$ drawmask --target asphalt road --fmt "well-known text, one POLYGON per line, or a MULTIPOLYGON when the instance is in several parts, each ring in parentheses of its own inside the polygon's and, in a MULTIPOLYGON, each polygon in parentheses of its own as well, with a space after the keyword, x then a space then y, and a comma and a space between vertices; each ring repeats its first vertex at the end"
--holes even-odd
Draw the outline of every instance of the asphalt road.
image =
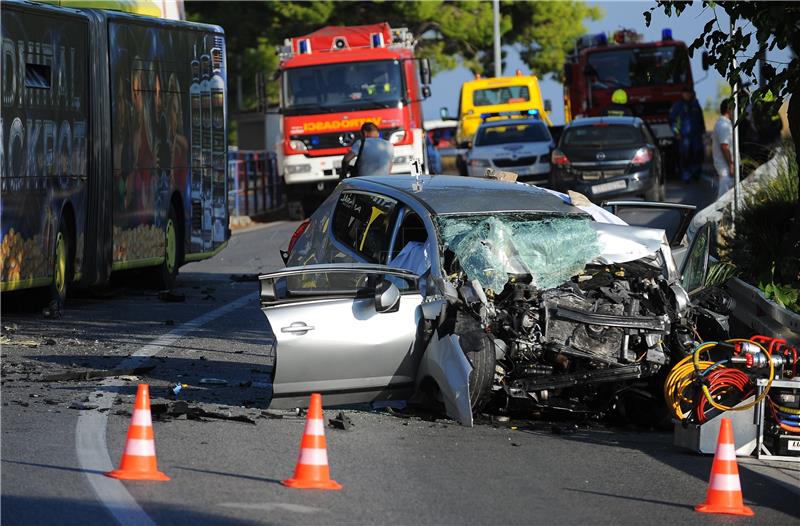
MULTIPOLYGON (((4 301, 2 361, 2 524, 151 524, 215 524, 368 523, 407 524, 566 523, 797 524, 800 465, 768 464, 750 459, 739 461, 745 500, 757 513, 753 519, 700 515, 692 507, 704 499, 712 459, 674 448, 671 433, 560 422, 528 421, 464 428, 448 421, 401 417, 364 408, 346 410, 354 425, 349 430, 326 429, 332 476, 345 487, 341 492, 305 492, 284 488, 278 481, 292 476, 304 420, 292 412, 264 411, 269 397, 270 335, 256 300, 255 274, 282 267, 277 248, 284 247, 296 223, 277 222, 234 234, 227 249, 212 260, 184 266, 176 292, 185 295, 185 302, 164 302, 148 288, 118 287, 105 297, 73 297, 63 319, 51 320, 20 308, 10 311, 4 301), (200 420, 168 417, 155 420, 159 468, 173 479, 163 483, 121 483, 101 475, 120 461, 137 382, 150 383, 154 412, 174 401, 168 388, 176 383, 187 384, 176 398, 213 414, 200 420), (155 367, 147 372, 103 379, 63 381, 47 380, 47 375, 73 371, 105 371, 118 367, 155 367), (208 384, 209 379, 223 379, 227 385, 208 384), (225 420, 218 417, 239 417, 246 421, 225 420)), ((710 188, 701 183, 692 185, 670 184, 669 199, 704 204, 710 188)), ((339 410, 325 410, 326 420, 339 410)))

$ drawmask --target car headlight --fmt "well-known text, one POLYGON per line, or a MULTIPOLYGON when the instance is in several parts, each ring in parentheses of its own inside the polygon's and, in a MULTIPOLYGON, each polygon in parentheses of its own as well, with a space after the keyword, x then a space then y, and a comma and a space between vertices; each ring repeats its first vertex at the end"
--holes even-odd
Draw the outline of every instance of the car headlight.
POLYGON ((289 140, 289 145, 292 150, 299 151, 307 151, 307 147, 306 146, 302 141, 298 140, 289 140))
POLYGON ((404 130, 400 130, 392 133, 389 137, 389 142, 393 144, 397 144, 405 138, 406 133, 404 130))
POLYGON ((471 167, 480 168, 488 167, 491 165, 488 159, 471 159, 467 162, 471 167))
POLYGON ((300 164, 298 165, 286 165, 286 173, 291 174, 306 173, 311 171, 311 164, 300 164))
POLYGON ((401 164, 405 164, 409 161, 407 156, 398 156, 393 159, 393 164, 397 164, 397 165, 401 164))

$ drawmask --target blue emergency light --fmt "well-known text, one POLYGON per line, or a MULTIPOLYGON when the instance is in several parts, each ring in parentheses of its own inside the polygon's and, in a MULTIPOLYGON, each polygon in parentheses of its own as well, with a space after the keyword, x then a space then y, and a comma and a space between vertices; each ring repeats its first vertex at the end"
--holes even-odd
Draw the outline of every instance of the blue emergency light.
POLYGON ((536 109, 529 109, 527 112, 528 114, 533 115, 538 115, 539 111, 536 109))
POLYGON ((304 39, 299 41, 298 46, 298 53, 301 54, 306 54, 310 52, 310 43, 308 39, 304 39))
POLYGON ((384 42, 383 35, 382 33, 372 33, 371 36, 372 47, 375 48, 379 47, 383 47, 384 42))
POLYGON ((606 46, 608 43, 607 35, 604 33, 599 33, 596 35, 596 39, 597 45, 602 46, 606 46))
POLYGON ((668 41, 673 39, 672 34, 672 32, 670 28, 665 28, 663 29, 662 30, 662 40, 664 41, 668 41))
POLYGON ((320 141, 320 140, 319 136, 315 135, 313 136, 312 136, 310 141, 312 145, 316 146, 319 145, 320 141))

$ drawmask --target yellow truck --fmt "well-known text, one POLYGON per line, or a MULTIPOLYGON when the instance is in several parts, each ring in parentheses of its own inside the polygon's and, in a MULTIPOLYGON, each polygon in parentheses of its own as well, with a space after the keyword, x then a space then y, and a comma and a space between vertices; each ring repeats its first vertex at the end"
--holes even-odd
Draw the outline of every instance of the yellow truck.
POLYGON ((481 78, 465 82, 462 86, 459 102, 458 125, 456 135, 456 140, 459 147, 464 148, 473 137, 482 120, 480 115, 488 113, 513 112, 537 109, 542 119, 549 126, 553 126, 547 113, 550 109, 549 101, 543 101, 537 76, 525 76, 518 72, 516 76, 507 77, 481 78))

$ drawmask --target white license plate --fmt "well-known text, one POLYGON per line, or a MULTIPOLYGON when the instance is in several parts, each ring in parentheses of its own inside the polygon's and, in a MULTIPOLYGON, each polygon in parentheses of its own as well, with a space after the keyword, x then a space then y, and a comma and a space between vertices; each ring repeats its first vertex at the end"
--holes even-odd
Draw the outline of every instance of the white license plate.
POLYGON ((788 450, 795 451, 800 451, 800 440, 789 440, 788 443, 788 450))
POLYGON ((621 180, 595 185, 591 187, 592 193, 595 195, 612 191, 617 190, 622 190, 626 188, 626 181, 621 180))

